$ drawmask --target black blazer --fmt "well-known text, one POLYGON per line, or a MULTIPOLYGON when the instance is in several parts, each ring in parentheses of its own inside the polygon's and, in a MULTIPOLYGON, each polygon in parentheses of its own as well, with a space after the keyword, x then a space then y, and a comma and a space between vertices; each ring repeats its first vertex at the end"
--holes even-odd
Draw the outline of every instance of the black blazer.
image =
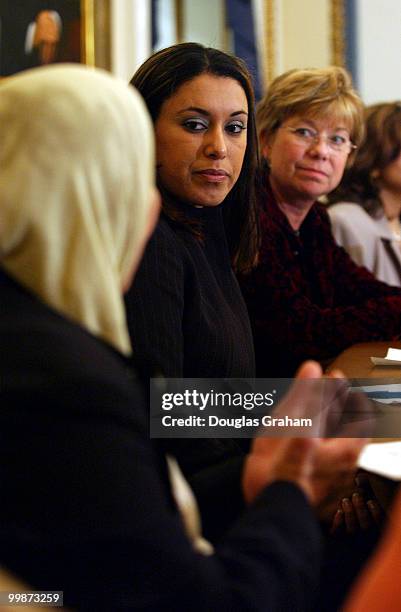
POLYGON ((43 304, 0 271, 0 407, 0 562, 36 589, 63 590, 65 604, 80 610, 172 610, 214 611, 257 610, 306 610, 309 606, 319 565, 319 532, 311 511, 301 491, 290 483, 277 483, 267 489, 234 527, 213 556, 205 557, 194 552, 185 535, 170 494, 163 456, 148 438, 144 393, 128 362, 107 345, 43 304))

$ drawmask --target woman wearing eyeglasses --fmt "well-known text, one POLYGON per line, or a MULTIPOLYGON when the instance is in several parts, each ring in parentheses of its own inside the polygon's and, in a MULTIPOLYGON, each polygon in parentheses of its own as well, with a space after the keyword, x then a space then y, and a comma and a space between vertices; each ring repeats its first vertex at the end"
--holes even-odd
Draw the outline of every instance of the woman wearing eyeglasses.
POLYGON ((257 372, 259 376, 292 376, 298 365, 307 357, 324 362, 356 342, 398 338, 401 331, 401 291, 376 280, 366 269, 356 266, 333 239, 329 219, 324 207, 316 201, 337 187, 347 165, 352 163, 354 151, 361 142, 363 134, 362 102, 352 87, 351 79, 345 70, 337 66, 323 69, 292 70, 275 79, 258 107, 257 115, 260 149, 264 162, 259 190, 262 241, 257 268, 240 279, 249 310, 255 341, 257 372))

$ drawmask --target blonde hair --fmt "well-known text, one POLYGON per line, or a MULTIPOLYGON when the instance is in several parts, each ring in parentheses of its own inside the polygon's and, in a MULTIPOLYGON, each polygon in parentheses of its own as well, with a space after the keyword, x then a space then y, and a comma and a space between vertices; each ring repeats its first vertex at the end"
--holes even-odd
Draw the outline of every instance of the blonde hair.
POLYGON ((267 136, 273 133, 285 120, 294 115, 303 114, 313 117, 338 117, 343 119, 349 128, 351 141, 358 146, 363 138, 364 131, 363 110, 363 104, 358 94, 353 88, 351 78, 348 72, 340 67, 333 66, 321 69, 292 69, 279 76, 272 82, 263 98, 259 103, 257 109, 257 127, 259 139, 262 134, 267 136))

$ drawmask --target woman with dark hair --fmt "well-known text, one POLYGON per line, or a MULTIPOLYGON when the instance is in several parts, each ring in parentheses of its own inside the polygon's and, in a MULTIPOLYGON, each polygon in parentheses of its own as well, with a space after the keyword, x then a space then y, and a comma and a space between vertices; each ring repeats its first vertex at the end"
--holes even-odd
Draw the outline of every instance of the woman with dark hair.
MULTIPOLYGON (((167 377, 214 378, 238 378, 254 376, 254 351, 248 315, 233 269, 245 271, 253 265, 257 249, 256 215, 253 180, 257 154, 253 91, 249 73, 241 60, 223 52, 194 43, 182 43, 160 51, 151 57, 138 69, 131 82, 143 96, 154 123, 156 139, 156 165, 157 183, 162 199, 162 213, 155 232, 148 245, 133 285, 126 295, 127 320, 135 357, 167 377)), ((240 485, 244 453, 240 440, 195 439, 185 440, 166 440, 166 448, 175 455, 195 491, 201 510, 205 532, 209 538, 219 537, 244 506, 240 485)))
POLYGON ((366 126, 366 136, 353 164, 346 172, 342 181, 336 190, 330 194, 329 201, 335 204, 328 209, 332 225, 333 233, 338 243, 345 248, 357 264, 365 266, 379 279, 392 285, 401 286, 401 224, 400 220, 401 208, 401 101, 378 104, 368 107, 365 114, 366 126))
POLYGON ((257 249, 257 236, 253 179, 257 153, 254 112, 254 97, 249 73, 240 59, 196 43, 183 43, 163 50, 150 57, 137 71, 131 82, 143 96, 155 124, 157 157, 157 183, 162 196, 162 215, 156 231, 148 247, 139 272, 126 300, 130 333, 136 355, 157 368, 167 377, 250 377, 254 375, 253 347, 247 312, 231 266, 242 272, 253 266, 257 249))

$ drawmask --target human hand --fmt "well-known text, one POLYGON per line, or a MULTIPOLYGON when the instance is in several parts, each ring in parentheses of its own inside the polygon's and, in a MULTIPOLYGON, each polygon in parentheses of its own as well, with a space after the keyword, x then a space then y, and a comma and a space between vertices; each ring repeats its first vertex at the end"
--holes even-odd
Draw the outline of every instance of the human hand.
MULTIPOLYGON (((308 480, 310 471, 310 458, 317 441, 313 438, 272 438, 256 437, 252 444, 251 450, 246 460, 243 475, 243 491, 245 499, 248 503, 252 502, 265 487, 276 480, 287 480, 300 485, 308 480)), ((318 363, 308 362, 301 367, 296 380, 322 378, 322 371, 318 363)), ((282 414, 290 412, 302 391, 296 381, 285 398, 280 404, 282 414)))
POLYGON ((355 479, 356 487, 355 486, 351 495, 342 498, 334 515, 331 526, 330 533, 334 535, 341 533, 346 533, 352 535, 360 531, 379 529, 382 525, 385 517, 385 513, 372 490, 367 475, 359 472, 355 479))
MULTIPOLYGON (((296 438, 275 438, 259 437, 255 439, 245 465, 243 477, 243 488, 245 499, 250 503, 269 484, 275 480, 287 480, 295 483, 303 490, 312 504, 318 506, 329 496, 333 496, 333 502, 337 502, 336 488, 353 472, 357 458, 366 441, 362 438, 351 437, 324 439, 317 437, 319 433, 327 431, 333 424, 339 433, 347 436, 357 433, 365 434, 365 423, 356 420, 350 423, 340 424, 347 396, 347 386, 345 381, 340 378, 329 385, 324 385, 320 366, 314 362, 306 362, 299 371, 294 383, 274 414, 279 415, 287 415, 292 417, 313 416, 314 428, 308 437, 296 438)), ((355 395, 357 414, 362 415, 366 399, 355 395)), ((307 436, 304 430, 300 435, 307 436)))
POLYGON ((309 483, 312 463, 312 457, 317 440, 310 438, 257 438, 254 442, 251 451, 246 459, 243 474, 243 490, 245 501, 250 504, 265 487, 275 481, 288 481, 296 484, 310 497, 309 483))

